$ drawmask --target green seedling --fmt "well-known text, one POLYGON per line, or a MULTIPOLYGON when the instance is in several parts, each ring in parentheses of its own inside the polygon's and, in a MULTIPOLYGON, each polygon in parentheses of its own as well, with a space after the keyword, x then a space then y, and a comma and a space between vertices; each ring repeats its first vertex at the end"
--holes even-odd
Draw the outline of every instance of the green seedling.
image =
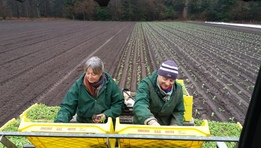
POLYGON ((106 117, 102 117, 100 121, 102 123, 104 123, 106 119, 106 117))

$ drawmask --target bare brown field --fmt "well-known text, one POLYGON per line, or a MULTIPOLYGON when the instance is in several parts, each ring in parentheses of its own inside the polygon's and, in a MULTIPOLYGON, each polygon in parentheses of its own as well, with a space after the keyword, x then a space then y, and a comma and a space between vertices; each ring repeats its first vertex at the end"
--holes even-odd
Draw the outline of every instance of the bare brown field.
POLYGON ((51 106, 55 105, 59 105, 68 89, 83 71, 82 65, 87 58, 95 55, 100 57, 105 62, 105 70, 111 74, 116 80, 121 88, 128 88, 134 92, 137 87, 137 83, 143 78, 150 74, 154 70, 158 69, 160 63, 167 59, 172 59, 176 61, 179 66, 180 72, 179 79, 184 79, 189 93, 194 96, 193 113, 194 118, 207 119, 221 121, 227 121, 243 123, 256 78, 259 66, 261 63, 261 33, 260 29, 234 27, 230 26, 229 27, 199 23, 188 23, 162 22, 137 23, 135 22, 103 22, 61 21, 0 21, 0 63, 1 67, 0 74, 0 126, 12 118, 17 117, 26 109, 33 104, 38 103, 43 103, 51 106))

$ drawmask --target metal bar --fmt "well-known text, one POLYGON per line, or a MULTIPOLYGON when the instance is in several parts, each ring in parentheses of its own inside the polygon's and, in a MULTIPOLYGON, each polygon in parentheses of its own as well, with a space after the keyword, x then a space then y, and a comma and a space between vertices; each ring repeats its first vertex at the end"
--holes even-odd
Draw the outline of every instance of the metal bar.
POLYGON ((5 146, 8 148, 17 148, 15 144, 14 144, 3 135, 0 137, 0 142, 5 146))
POLYGON ((9 136, 27 136, 34 137, 32 136, 39 137, 57 137, 84 138, 111 138, 138 139, 146 139, 165 140, 175 140, 194 141, 212 141, 231 142, 238 142, 240 138, 236 137, 223 137, 211 136, 207 137, 201 136, 182 136, 162 135, 150 135, 130 134, 82 134, 74 133, 76 134, 70 133, 48 133, 28 132, 0 132, 0 135, 9 136))

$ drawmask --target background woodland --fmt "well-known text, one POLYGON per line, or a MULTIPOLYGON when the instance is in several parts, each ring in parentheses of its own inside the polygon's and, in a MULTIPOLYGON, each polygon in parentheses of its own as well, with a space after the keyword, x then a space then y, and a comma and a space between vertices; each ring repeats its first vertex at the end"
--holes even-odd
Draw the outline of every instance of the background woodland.
POLYGON ((89 20, 112 21, 148 21, 171 20, 189 20, 212 21, 229 21, 240 22, 244 21, 249 22, 260 22, 261 18, 261 1, 231 0, 0 0, 0 19, 30 18, 65 18, 75 20, 89 20))

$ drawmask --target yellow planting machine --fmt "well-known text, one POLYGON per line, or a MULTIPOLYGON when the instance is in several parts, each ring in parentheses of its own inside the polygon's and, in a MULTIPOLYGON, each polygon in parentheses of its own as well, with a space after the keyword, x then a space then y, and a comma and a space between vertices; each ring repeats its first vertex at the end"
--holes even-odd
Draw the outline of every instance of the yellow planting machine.
MULTIPOLYGON (((14 122, 11 120, 0 129, 0 135, 1 137, 0 142, 7 147, 10 148, 17 147, 8 138, 8 136, 24 136, 30 141, 32 145, 27 145, 23 147, 52 148, 56 148, 60 147, 65 148, 81 148, 85 147, 98 148, 141 148, 154 147, 171 148, 175 147, 182 148, 200 148, 204 141, 215 141, 219 142, 226 141, 238 142, 240 138, 227 137, 229 138, 210 136, 208 121, 204 119, 201 126, 195 126, 193 116, 192 118, 193 96, 190 96, 184 87, 184 103, 185 107, 184 122, 184 126, 153 126, 132 124, 131 116, 133 112, 132 107, 135 99, 135 92, 130 92, 126 90, 123 90, 126 107, 121 116, 116 119, 115 126, 110 117, 106 123, 95 124, 91 123, 86 124, 80 123, 57 123, 35 122, 31 122, 27 117, 27 112, 33 108, 37 108, 38 104, 33 105, 22 113, 20 116, 21 121, 17 132, 3 132, 1 129, 5 128, 9 123, 14 122)), ((185 86, 183 80, 177 80, 177 82, 185 86)))

